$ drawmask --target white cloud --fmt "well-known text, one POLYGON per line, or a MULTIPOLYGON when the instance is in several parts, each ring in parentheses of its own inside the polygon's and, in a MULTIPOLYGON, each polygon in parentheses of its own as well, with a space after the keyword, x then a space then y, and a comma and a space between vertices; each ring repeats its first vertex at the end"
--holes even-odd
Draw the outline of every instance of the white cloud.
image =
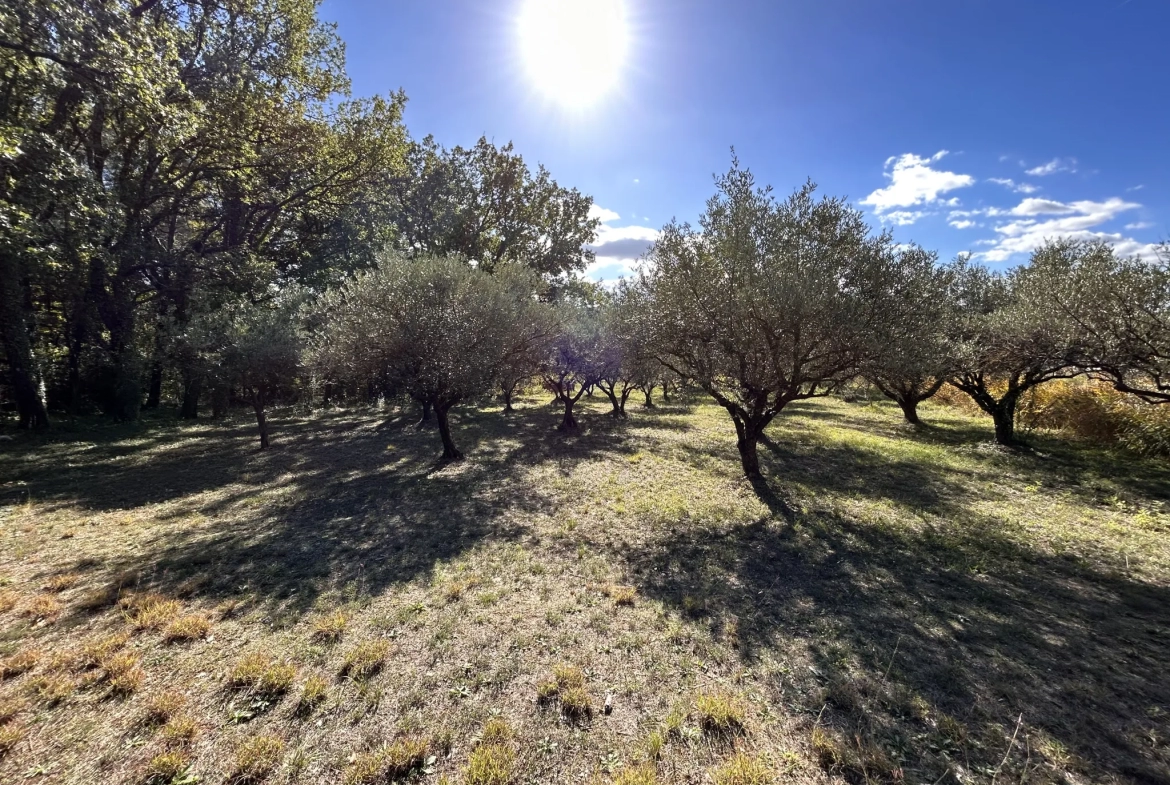
POLYGON ((1144 184, 1140 184, 1126 189, 1127 192, 1131 192, 1138 191, 1144 189, 1144 184))
POLYGON ((873 207, 878 215, 899 208, 936 203, 942 194, 975 184, 975 179, 969 175, 935 169, 930 165, 942 159, 949 151, 943 150, 928 158, 909 153, 889 158, 885 163, 885 177, 891 181, 887 187, 876 190, 859 203, 873 207))
MULTIPOLYGON (((1042 199, 1026 199, 1006 213, 1016 219, 994 226, 997 238, 981 240, 978 244, 990 247, 978 255, 990 262, 1003 262, 1019 254, 1027 254, 1041 246, 1045 241, 1059 237, 1080 240, 1103 239, 1113 244, 1120 254, 1152 256, 1156 247, 1152 244, 1143 244, 1119 234, 1095 230, 1123 213, 1141 206, 1115 197, 1102 202, 1084 200, 1065 203, 1042 199)), ((988 215, 1005 215, 1004 211, 989 207, 988 215)))
POLYGON ((1025 173, 1031 176, 1046 176, 1061 172, 1076 172, 1077 159, 1073 158, 1063 159, 1055 157, 1052 161, 1026 170, 1025 173))
POLYGON ((598 218, 603 224, 618 220, 620 219, 620 215, 614 211, 601 207, 594 203, 590 208, 588 214, 588 218, 598 218))
POLYGON ((974 221, 967 219, 953 219, 948 222, 951 227, 958 229, 965 229, 973 227, 977 225, 974 221))
POLYGON ((1136 222, 1125 225, 1125 229, 1130 230, 1139 230, 1151 228, 1156 225, 1152 222, 1136 222))
POLYGON ((989 182, 995 183, 1006 187, 1018 193, 1032 194, 1040 189, 1036 186, 1028 183, 1016 183, 1012 178, 989 178, 989 182))
POLYGON ((910 225, 926 215, 931 214, 923 211, 904 211, 900 210, 886 213, 880 216, 882 221, 892 223, 899 226, 910 225))
POLYGON ((594 206, 590 213, 603 221, 594 243, 589 246, 595 252, 595 260, 585 271, 586 277, 603 283, 611 283, 634 272, 638 260, 659 236, 659 230, 650 227, 637 225, 620 227, 612 227, 608 224, 621 218, 616 212, 594 206))

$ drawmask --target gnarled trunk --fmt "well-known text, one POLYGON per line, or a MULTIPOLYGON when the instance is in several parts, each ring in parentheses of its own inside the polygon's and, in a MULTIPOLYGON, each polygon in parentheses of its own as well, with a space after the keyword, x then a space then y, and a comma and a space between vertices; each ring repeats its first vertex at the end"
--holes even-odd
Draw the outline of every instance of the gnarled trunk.
POLYGON ((434 419, 432 415, 432 404, 428 401, 421 401, 421 413, 420 418, 415 427, 419 429, 423 429, 433 423, 434 419))
POLYGON ((451 435, 448 417, 449 404, 435 404, 434 412, 443 446, 443 452, 441 460, 445 462, 454 461, 464 458, 463 454, 456 448, 451 435))
POLYGON ((648 409, 656 408, 652 398, 653 384, 643 389, 644 399, 644 407, 648 409))
POLYGON ((758 441, 763 429, 751 423, 733 415, 737 433, 737 447, 745 475, 750 479, 755 480, 762 478, 758 457, 758 441))
POLYGON ((514 412, 515 410, 512 403, 515 385, 502 385, 502 394, 505 405, 503 413, 508 414, 514 412))
POLYGON ((911 424, 920 424, 920 420, 917 411, 918 400, 912 397, 899 399, 897 401, 906 421, 911 424))
POLYGON ((1016 445, 1014 430, 1015 401, 1008 406, 1001 405, 991 412, 994 425, 996 442, 1005 446, 1012 446, 1016 445))
POLYGON ((558 430, 565 433, 574 433, 579 430, 579 426, 574 414, 575 399, 566 396, 561 399, 564 405, 564 413, 562 421, 558 427, 558 430))

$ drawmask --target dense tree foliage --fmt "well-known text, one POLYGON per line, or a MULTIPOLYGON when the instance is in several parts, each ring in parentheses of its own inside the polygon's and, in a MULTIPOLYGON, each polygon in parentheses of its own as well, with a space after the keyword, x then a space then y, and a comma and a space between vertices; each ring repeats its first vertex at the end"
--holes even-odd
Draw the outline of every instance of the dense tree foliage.
POLYGON ((890 304, 889 317, 878 324, 879 338, 873 345, 874 351, 864 364, 864 377, 900 407, 907 422, 919 424, 918 405, 933 396, 947 381, 954 366, 951 328, 956 317, 953 268, 938 266, 936 254, 917 247, 911 247, 898 252, 896 271, 900 280, 896 296, 890 304))
POLYGON ((534 357, 557 335, 550 308, 536 299, 537 279, 527 271, 516 267, 499 268, 491 275, 456 257, 408 257, 394 253, 386 255, 376 268, 359 274, 325 297, 320 307, 327 320, 317 351, 318 364, 325 373, 359 380, 380 379, 390 390, 406 394, 433 409, 442 441, 444 461, 463 457, 452 439, 448 414, 454 405, 491 393, 522 359, 534 357))
MULTIPOLYGON (((955 366, 950 383, 966 394, 994 420, 996 442, 1007 446, 1015 443, 1015 415, 1021 397, 1031 389, 1047 381, 1079 375, 1084 369, 1078 364, 1083 358, 1083 332, 1055 306, 1045 290, 1045 281, 1036 268, 1024 265, 1001 275, 961 259, 956 265, 956 300, 959 314, 954 338, 955 366)), ((1043 264, 1043 258, 1054 246, 1048 246, 1036 252, 1034 259, 1043 264)))
POLYGON ((29 0, 0 10, 0 393, 22 429, 44 429, 52 416, 98 410, 123 421, 172 400, 183 417, 196 417, 206 401, 221 416, 233 401, 252 406, 266 448, 268 407, 324 393, 325 402, 412 399, 437 421, 445 460, 461 457, 451 434, 451 408, 499 392, 508 412, 523 385, 538 378, 561 407, 560 431, 579 432, 576 403, 600 389, 621 421, 636 390, 652 408, 652 390, 693 381, 730 413, 744 473, 761 478, 756 444, 788 403, 831 393, 852 379, 867 378, 916 423, 918 405, 949 382, 992 417, 997 441, 1012 445, 1020 400, 1045 381, 1087 374, 1149 403, 1170 403, 1170 246, 1159 259, 1120 258, 1107 243, 1057 240, 1037 249, 1028 264, 1000 274, 963 258, 941 266, 933 253, 874 231, 844 199, 818 198, 811 182, 780 201, 734 161, 697 223, 666 225, 635 278, 607 288, 584 280, 599 226, 589 197, 528 165, 509 143, 443 147, 433 139, 411 140, 401 122, 405 95, 352 99, 339 38, 317 15, 318 0, 29 0))
POLYGON ((1109 380, 1120 391, 1133 394, 1152 403, 1170 403, 1170 246, 1163 245, 1160 259, 1119 258, 1111 246, 1103 242, 1054 241, 1033 255, 1030 274, 1055 309, 1079 329, 1082 353, 1079 363, 1086 371, 1109 380))
POLYGON ((737 445, 746 475, 760 477, 757 445, 766 427, 789 402, 827 394, 860 372, 891 309, 891 300, 900 294, 893 241, 887 234, 872 235, 860 214, 840 199, 816 199, 811 183, 778 202, 766 188, 757 188, 751 174, 737 165, 717 180, 718 193, 709 200, 697 228, 671 223, 651 250, 645 281, 656 317, 655 344, 662 362, 697 383, 728 411, 737 430, 737 445))

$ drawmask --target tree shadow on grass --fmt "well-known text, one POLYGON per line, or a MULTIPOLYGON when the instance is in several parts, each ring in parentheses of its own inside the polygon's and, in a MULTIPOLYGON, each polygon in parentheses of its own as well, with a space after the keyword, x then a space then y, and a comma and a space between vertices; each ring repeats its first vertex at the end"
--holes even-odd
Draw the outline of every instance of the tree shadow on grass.
POLYGON ((802 650, 817 664, 817 673, 794 670, 784 683, 771 684, 773 702, 801 704, 812 718, 827 703, 821 722, 843 740, 840 759, 827 765, 852 780, 896 781, 899 765, 907 782, 935 782, 962 769, 975 781, 985 781, 1005 756, 1015 721, 1022 715, 1023 736, 1012 750, 1000 781, 1047 781, 1034 770, 1061 764, 1059 749, 1067 749, 1092 782, 1170 782, 1170 754, 1165 745, 1170 685, 1164 674, 1170 655, 1170 589, 1023 549, 998 534, 995 523, 968 516, 943 529, 904 530, 853 521, 824 511, 801 515, 796 527, 761 525, 726 529, 721 535, 676 531, 623 556, 640 580, 639 591, 687 613, 701 597, 708 623, 717 631, 735 619, 740 655, 750 668, 767 652, 802 650), (866 749, 871 740, 885 753, 865 760, 848 748, 866 749))
POLYGON ((410 412, 391 411, 379 418, 368 411, 327 413, 311 418, 277 417, 273 448, 262 452, 255 449, 253 428, 241 422, 178 431, 142 453, 121 456, 131 438, 90 445, 58 472, 48 469, 53 457, 43 456, 26 477, 33 497, 42 505, 142 514, 140 525, 167 527, 148 541, 146 551, 111 558, 102 567, 108 574, 130 571, 141 575, 140 587, 172 594, 197 581, 200 595, 209 600, 245 596, 264 606, 268 615, 292 620, 310 610, 321 593, 351 584, 364 595, 375 596, 392 586, 406 583, 486 541, 507 542, 526 536, 525 517, 551 506, 543 490, 523 480, 526 471, 543 462, 570 467, 597 454, 618 455, 635 452, 625 425, 591 413, 582 419, 588 434, 567 438, 554 433, 557 414, 534 408, 510 414, 469 409, 452 417, 456 437, 469 458, 449 465, 436 465, 440 441, 434 429, 415 429, 410 412))

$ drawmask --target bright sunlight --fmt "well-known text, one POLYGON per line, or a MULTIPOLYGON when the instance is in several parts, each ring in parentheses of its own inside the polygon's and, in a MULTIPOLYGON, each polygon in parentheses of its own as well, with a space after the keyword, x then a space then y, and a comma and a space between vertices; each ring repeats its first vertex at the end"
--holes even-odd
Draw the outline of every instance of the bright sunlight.
POLYGON ((519 19, 521 47, 528 73, 541 93, 567 108, 580 109, 590 106, 612 89, 617 81, 625 61, 629 38, 624 2, 620 0, 525 0, 519 19))

